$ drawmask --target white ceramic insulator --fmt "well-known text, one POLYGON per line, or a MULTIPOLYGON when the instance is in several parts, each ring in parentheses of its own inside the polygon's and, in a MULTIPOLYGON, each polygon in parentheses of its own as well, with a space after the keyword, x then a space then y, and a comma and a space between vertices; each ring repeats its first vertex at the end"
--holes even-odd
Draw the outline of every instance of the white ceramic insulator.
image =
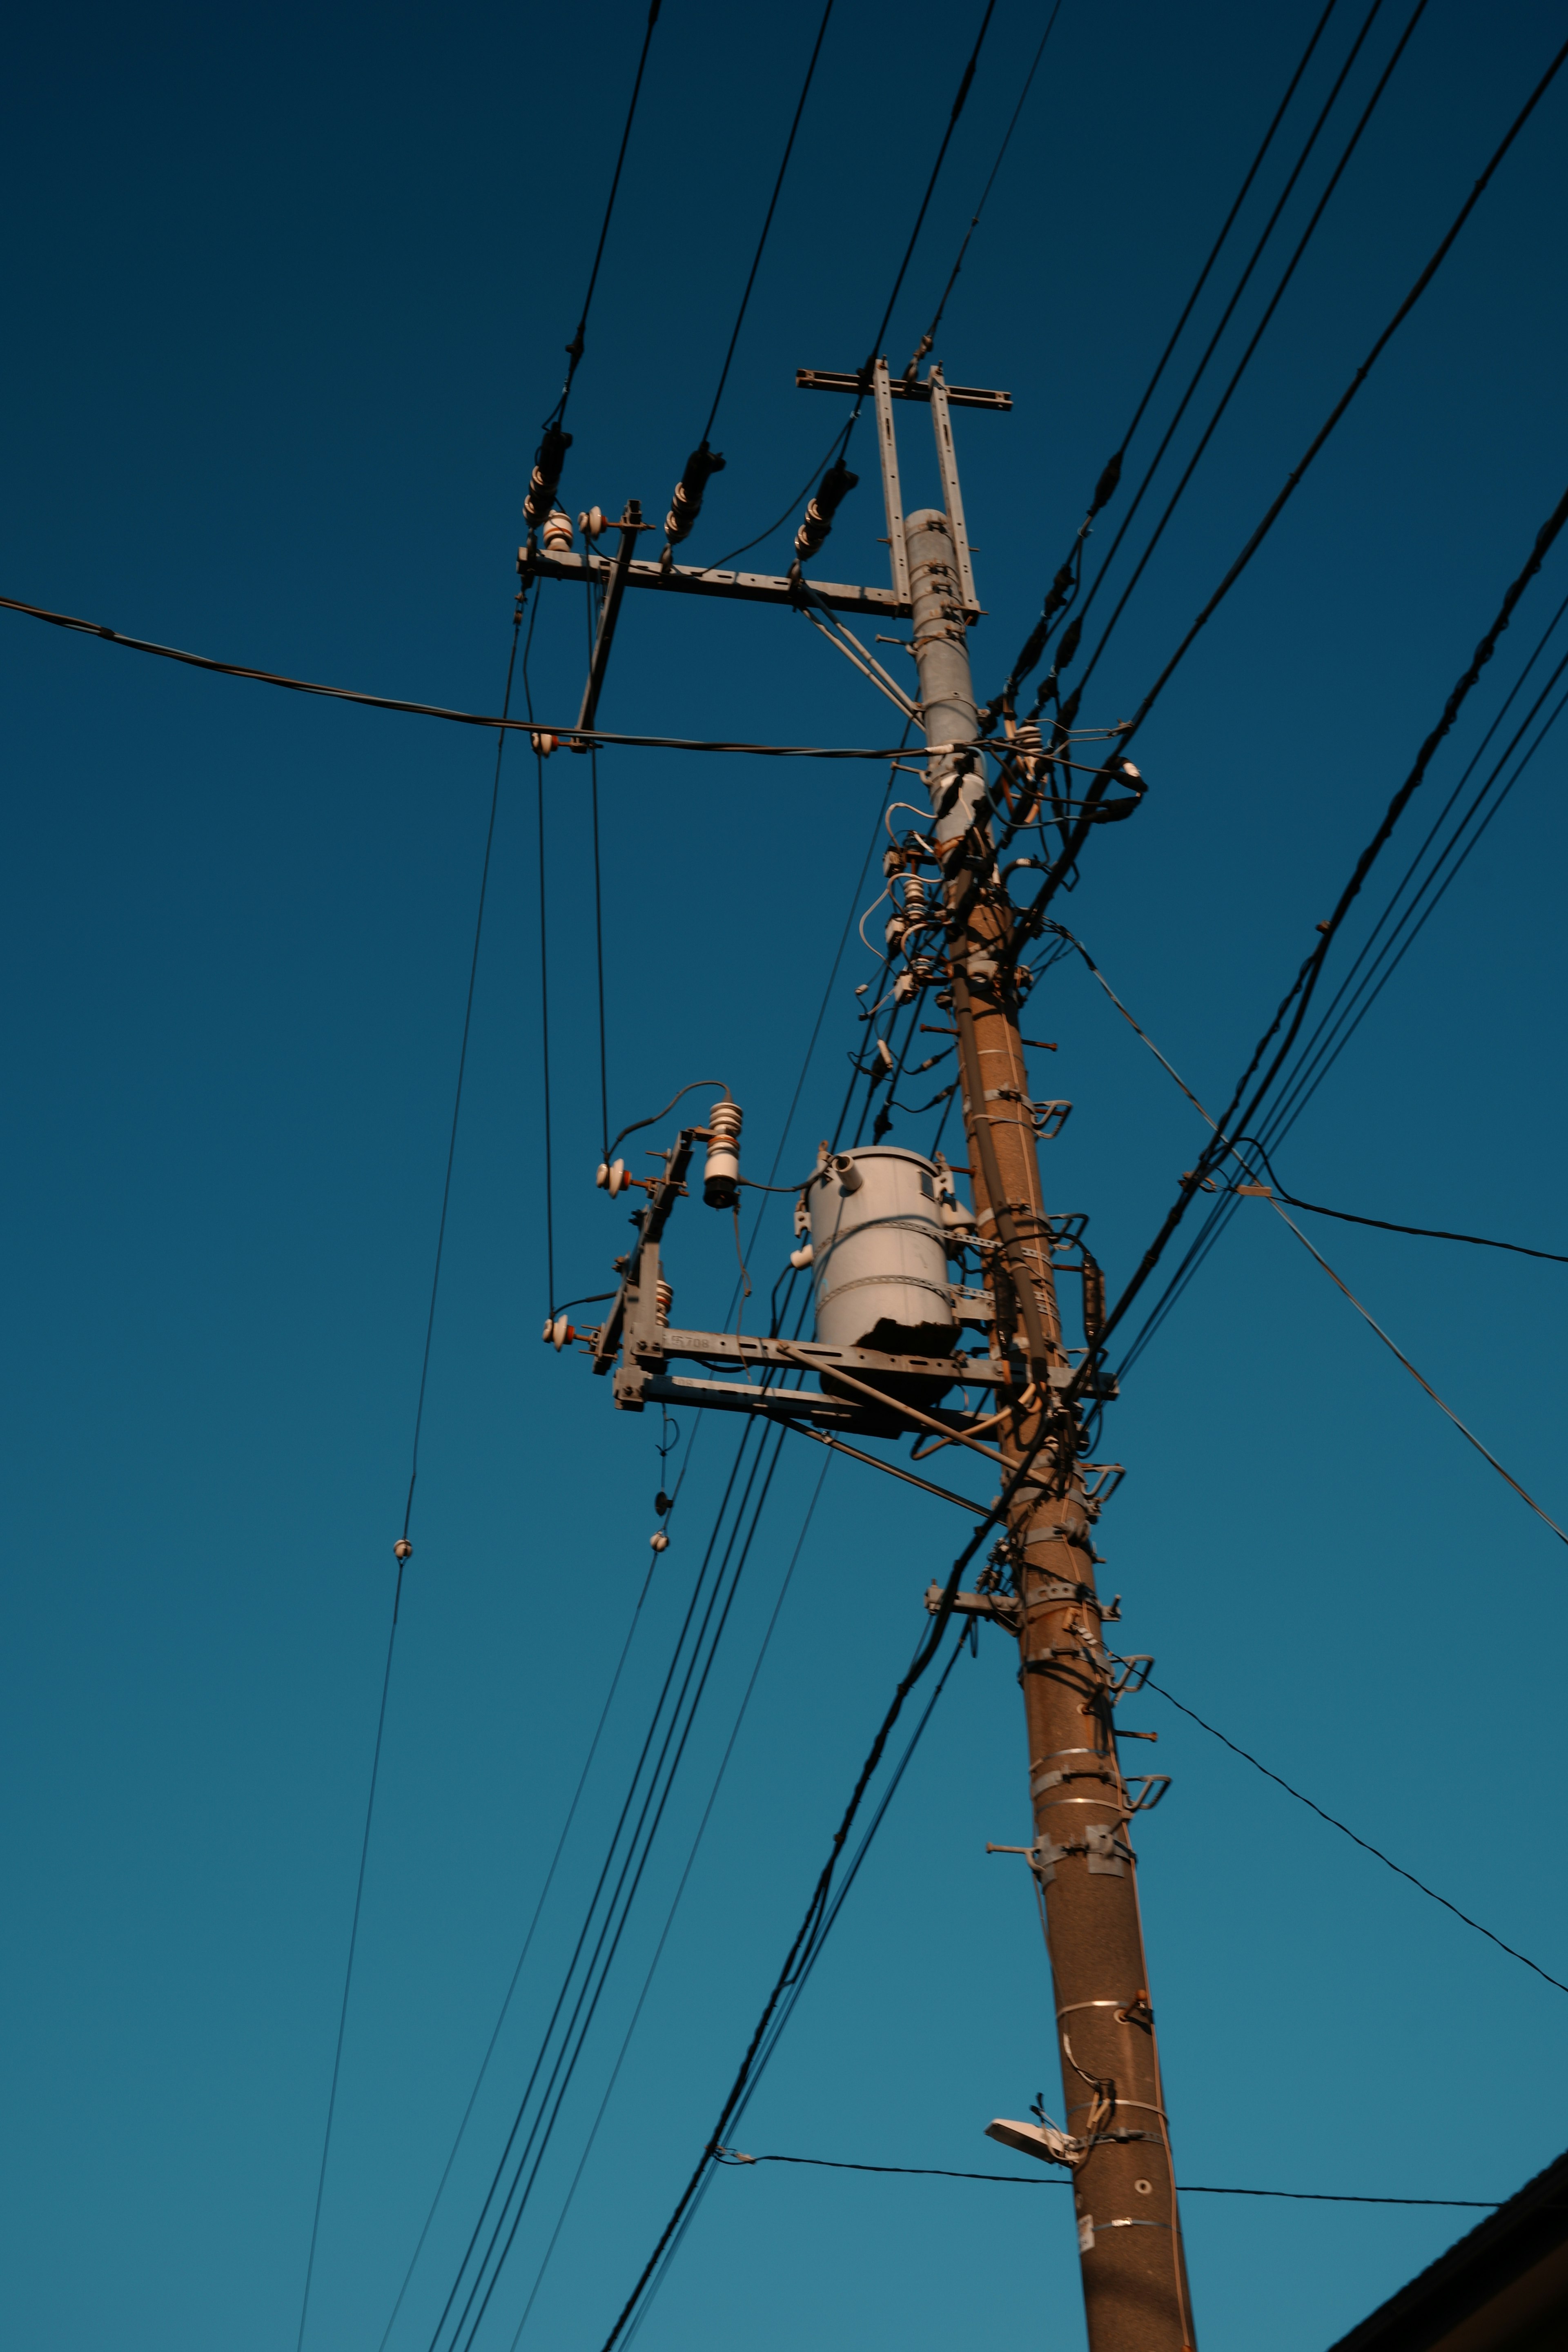
POLYGON ((572 548, 574 535, 571 520, 564 511, 557 507, 546 520, 542 533, 542 543, 546 551, 564 551, 572 548))
POLYGON ((661 1276, 656 1284, 656 1318, 660 1323, 668 1324, 673 1299, 673 1291, 671 1284, 661 1276))
POLYGON ((742 1107, 728 1097, 711 1107, 709 1122, 709 1137, 704 1171, 704 1200, 708 1205, 728 1209, 735 1203, 740 1172, 739 1140, 742 1121, 742 1107))

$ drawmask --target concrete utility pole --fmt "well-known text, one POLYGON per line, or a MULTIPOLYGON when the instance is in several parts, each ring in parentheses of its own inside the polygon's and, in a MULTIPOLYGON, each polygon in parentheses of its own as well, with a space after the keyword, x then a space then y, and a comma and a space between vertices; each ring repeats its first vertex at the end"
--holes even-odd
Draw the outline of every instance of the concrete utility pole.
POLYGON ((1015 988, 1005 959, 1013 921, 1002 894, 986 890, 994 864, 982 758, 964 750, 979 733, 965 635, 973 590, 943 402, 933 404, 948 512, 923 509, 902 523, 921 706, 948 913, 948 959, 976 1215, 1000 1345, 1013 1334, 1031 1375, 1000 1443, 1014 1470, 1040 1444, 1008 1514, 1037 1840, 1028 1860, 1043 1887, 1068 2132, 1085 2145, 1074 2174, 1083 2286, 1091 2352, 1180 2352, 1194 2344, 1129 1826, 1134 1801, 1119 1766, 1113 1714, 1118 1673, 1106 1653, 1075 1411, 1058 1401, 1071 1373, 1062 1338, 1015 988))

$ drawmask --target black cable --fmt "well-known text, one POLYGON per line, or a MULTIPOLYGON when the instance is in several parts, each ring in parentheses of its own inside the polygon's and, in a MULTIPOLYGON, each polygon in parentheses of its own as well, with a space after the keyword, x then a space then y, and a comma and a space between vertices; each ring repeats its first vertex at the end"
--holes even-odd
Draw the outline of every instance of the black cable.
MULTIPOLYGON (((1557 666, 1510 743, 1496 763, 1415 895, 1341 1013, 1340 1007, 1357 972, 1477 762, 1480 751, 1471 759, 1434 827, 1412 860, 1405 877, 1304 1049, 1286 1087, 1268 1115, 1268 1140, 1279 1140, 1294 1122, 1410 950, 1500 808, 1542 747, 1563 708, 1561 698, 1442 881, 1437 879, 1479 814, 1522 737, 1568 663, 1567 656, 1557 666)), ((1499 722, 1494 722, 1479 750, 1483 750, 1499 722)))
MULTIPOLYGON (((553 1244, 552 1140, 548 979, 548 894, 543 758, 536 737, 536 851, 538 869, 543 1157, 542 1160, 544 1216, 547 1270, 546 1298, 554 1298, 553 1244)), ((532 706, 529 672, 529 657, 539 605, 535 599, 521 657, 525 703, 531 717, 532 706)))
POLYGON ((355 1957, 392 1669, 399 1615, 401 1591, 406 1556, 399 1552, 394 1599, 355 1892, 329 2099, 297 2339, 297 2352, 303 2344, 316 2252, 355 1957))
POLYGON ((1191 646, 1252 560, 1366 380, 1384 349, 1426 291, 1517 137, 1568 58, 1568 41, 1558 49, 1500 142, 1448 228, 1407 293, 1369 350, 1349 383, 1237 556, 1136 709, 1122 739, 1128 740, 1142 725, 1191 646))
MULTIPOLYGON (((605 1143, 605 1157, 608 1160, 607 1058, 606 1005, 605 978, 601 846, 596 744, 589 747, 595 948, 601 1104, 601 1132, 605 1143)), ((596 632, 595 597, 591 583, 587 611, 590 667, 596 632)))
POLYGON ((1558 1990, 1568 1992, 1568 1986, 1422 1881, 1326 1811, 1163 1688, 1146 1677, 1142 1687, 1153 1691, 1295 1800, 1470 1927, 1558 1990))
POLYGON ((745 1688, 640 1990, 598 2109, 511 2342, 511 2352, 516 2351, 578 2189, 650 1991, 771 1645, 831 1463, 831 1456, 824 1464, 809 1500, 802 1527, 776 1593, 773 1605, 745 1688))
MULTIPOLYGON (((1427 0, 1417 0, 1393 51, 1343 148, 1252 334, 1224 390, 1079 679, 1080 692, 1096 667, 1120 618, 1160 541, 1261 341, 1427 5, 1427 0)), ((1368 13, 1252 258, 1255 263, 1272 231, 1384 2, 1373 0, 1368 13)), ((1080 617, 1087 614, 1187 403, 1184 398, 1096 577, 1083 600, 1080 617)), ((1199 367, 1205 369, 1252 269, 1251 261, 1199 367)), ((1197 387, 1195 374, 1189 394, 1197 387)))
POLYGON ((835 2, 826 0, 821 18, 767 210, 750 268, 701 439, 705 447, 711 434, 764 250, 835 2))
POLYGON ((569 365, 559 400, 546 425, 559 427, 563 419, 573 382, 585 346, 585 331, 639 98, 652 36, 663 0, 650 0, 644 38, 606 204, 577 328, 567 350, 569 365))
POLYGON ((599 1901, 614 1866, 616 1855, 633 1811, 645 1768, 650 1756, 708 1577, 719 1535, 754 1427, 748 1423, 742 1431, 710 1534, 652 1714, 626 1788, 603 1863, 511 2126, 472 2232, 430 2341, 432 2352, 439 2342, 522 2124, 556 2026, 567 2000, 577 1965, 591 1933, 599 1901))
MULTIPOLYGON (((1100 474, 1107 499, 1114 492, 1128 449, 1258 174, 1339 0, 1329 0, 1314 28, 1223 224, 1200 270, 1164 348, 1148 381, 1115 452, 1100 474)), ((1039 621, 1019 655, 1005 686, 987 709, 993 718, 1012 697, 1044 649, 1053 609, 1048 595, 1039 621)), ((1072 562, 1074 551, 1069 551, 1068 564, 1072 562)), ((1105 501, 1097 495, 1096 507, 1105 501)))
POLYGON ((616 1697, 658 1563, 658 1555, 651 1557, 612 1678, 559 1836, 494 2025, 434 2195, 378 2347, 378 2352, 384 2352, 404 2302, 489 2066, 579 1807, 616 1697))
MULTIPOLYGON (((627 1890, 626 1882, 634 1856, 629 1853, 616 1899, 621 1912, 606 1953, 604 1949, 613 1913, 607 1916, 595 1954, 543 2096, 546 2102, 554 2097, 548 2122, 544 2122, 542 2104, 500 2209, 489 2245, 469 2296, 469 2308, 488 2263, 489 2277, 470 2324, 466 2312, 452 2340, 454 2347, 466 2324, 468 2330, 463 2352, 471 2352, 491 2298, 508 2260, 591 2028, 666 1810, 724 1633, 782 1450, 784 1430, 776 1430, 773 1458, 767 1463, 751 1526, 745 1537, 689 1706, 686 1708, 686 1698, 715 1606, 718 1602, 729 1554, 716 1581, 658 1769, 664 1784, 648 1827, 647 1819, 652 1790, 636 1836, 641 1850, 627 1890), (664 1768, 682 1706, 686 1718, 667 1772, 664 1768), (500 2240, 513 2197, 518 2200, 503 2243, 500 2240), (519 2196, 523 2172, 531 2160, 531 2168, 519 2196), (590 1997, 589 1987, 596 1971, 597 1979, 590 1997)), ((759 1447, 742 1510, 765 1456, 759 1447)), ((731 1552, 739 1531, 738 1523, 729 1546, 731 1552)))
MULTIPOLYGON (((1346 989, 1426 853, 1500 719, 1568 604, 1566 598, 1550 623, 1529 662, 1419 850, 1319 1025, 1278 1101, 1268 1109, 1262 1126, 1267 1143, 1276 1145, 1287 1136, 1409 950, 1568 703, 1568 696, 1559 700, 1484 820, 1367 995, 1363 992, 1421 899, 1419 894, 1351 1002, 1354 1016, 1336 1033, 1330 1026, 1346 989), (1320 1045, 1327 1029, 1331 1051, 1320 1045)), ((1118 1367, 1119 1377, 1131 1370, 1161 1328, 1228 1225, 1238 1204, 1235 1195, 1226 1192, 1218 1198, 1196 1237, 1139 1329, 1118 1367)), ((1483 787, 1474 805, 1421 889, 1424 895, 1488 793, 1563 667, 1561 663, 1483 787)))
POLYGON ((995 6, 995 0, 988 0, 974 45, 963 74, 900 268, 861 373, 864 383, 868 386, 910 261, 954 131, 973 82, 981 52, 995 6))
POLYGON ((931 322, 905 372, 906 379, 912 378, 921 358, 932 349, 946 307, 1026 103, 1061 8, 1061 0, 1056 0, 983 190, 931 322))
POLYGON ((1078 1378, 1082 1381, 1100 1359, 1102 1345, 1148 1280, 1204 1181, 1229 1150, 1231 1134, 1252 1125, 1299 1034, 1330 947, 1372 868, 1493 653, 1520 600, 1568 519, 1567 490, 1537 532, 1529 558, 1507 591, 1498 613, 1447 698, 1439 719, 1424 741, 1407 777, 1394 795, 1381 823, 1360 856, 1330 919, 1320 925, 1320 942, 1304 961, 1258 1045, 1208 1142, 1127 1286, 1112 1308, 1078 1378), (1286 1033, 1261 1077, 1254 1077, 1282 1025, 1286 1033))
MULTIPOLYGON (((418 1465, 418 1456, 452 1181, 493 843, 499 805, 503 736, 499 739, 481 873, 440 1212, 411 1451, 411 1467, 401 1536, 406 1542, 418 1465)), ((514 619, 502 711, 509 709, 521 624, 521 612, 514 619)), ((523 670, 526 687, 526 651, 523 670)))
POLYGON ((907 1698, 934 1659, 951 1616, 963 1572, 990 1531, 1005 1515, 1018 1486, 1026 1479, 1046 1433, 1045 1427, 954 1561, 931 1627, 900 1681, 860 1770, 805 1913, 760 2017, 708 2144, 605 2344, 602 2352, 612 2352, 675 2241, 713 2166, 713 2151, 736 2114, 747 2090, 760 2050, 829 1899, 839 1856, 907 1698))
MULTIPOLYGON (((728 2150, 722 2159, 734 2168, 775 2163, 900 2177, 939 2178, 1034 2188, 1064 2188, 1071 2185, 1069 2176, 1043 2173, 1037 2177, 994 2174, 940 2168, 877 2164, 772 2153, 752 2156, 728 2150)), ((1176 2184, 1179 2193, 1261 2197, 1298 2201, 1347 2202, 1370 2205, 1496 2210, 1507 2200, 1495 2200, 1371 2196, 1342 2192, 1302 2192, 1273 2189, 1176 2184)))
MULTIPOLYGON (((832 1902, 820 1914, 809 1943, 792 1970, 786 1961, 787 1990, 754 2058, 749 2051, 750 2074, 744 2089, 727 2114, 721 2127, 728 2128, 740 2122, 800 1998, 806 1980, 857 1875, 964 1646, 962 1633, 892 1773, 832 1902)), ((698 2175, 689 2186, 685 2209, 671 2224, 639 2283, 640 2304, 626 2331, 627 2343, 636 2335, 682 2244, 721 2159, 716 2137, 705 2152, 698 2175)), ((603 2350, 609 2352, 632 2307, 628 2303, 603 2350)), ((844 1833, 841 1828, 835 1852, 841 1846, 844 1833)))
POLYGON ((620 733, 526 719, 517 720, 396 698, 383 697, 232 663, 124 635, 105 625, 1 595, 0 607, 79 634, 210 672, 363 707, 504 731, 523 732, 563 743, 843 760, 884 761, 898 758, 903 747, 820 747, 752 744, 725 740, 712 740, 620 733))
POLYGON ((1568 1265, 1568 1254, 1555 1253, 1487 1237, 1439 1229, 1429 1229, 1366 1216, 1305 1201, 1285 1190, 1275 1173, 1268 1152, 1255 1138, 1238 1137, 1237 1144, 1257 1153, 1268 1173, 1271 1189, 1277 1197, 1300 1209, 1340 1221, 1418 1237, 1436 1238, 1492 1248, 1568 1265))

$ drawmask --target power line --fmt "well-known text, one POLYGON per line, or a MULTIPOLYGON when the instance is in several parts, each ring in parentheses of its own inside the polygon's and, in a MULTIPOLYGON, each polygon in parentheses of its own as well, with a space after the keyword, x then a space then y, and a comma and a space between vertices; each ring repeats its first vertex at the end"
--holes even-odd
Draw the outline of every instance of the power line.
POLYGON ((614 1673, 559 1836, 494 2025, 434 2195, 381 2339, 378 2352, 384 2352, 464 2137, 519 1982, 584 1793, 616 1696, 658 1560, 657 1554, 650 1559, 614 1673))
POLYGON ((1041 615, 1016 661, 1005 686, 987 708, 986 719, 993 723, 1041 656, 1049 635, 1052 617, 1068 602, 1068 574, 1080 548, 1089 521, 1115 491, 1129 446, 1180 340, 1338 3, 1328 0, 1221 227, 1196 278, 1171 334, 1151 374, 1116 450, 1101 472, 1100 484, 1084 527, 1043 604, 1041 615))
POLYGON ((864 382, 868 384, 901 289, 954 131, 967 99, 995 6, 995 0, 987 1, 974 45, 959 83, 939 148, 893 287, 861 372, 864 382))
POLYGON ((1243 573, 1365 382, 1383 352, 1426 290, 1510 149, 1568 58, 1567 41, 1557 51, 1502 138, 1433 254, 1369 351, 1349 383, 1239 553, 1138 706, 1127 731, 1129 738, 1140 728, 1199 634, 1243 573))
POLYGON ((331 2084, 297 2340, 297 2352, 303 2343, 310 2295, 332 2129, 363 1902, 363 1896, 379 1772, 406 1554, 399 1546, 393 1605, 359 1864, 331 2084))
POLYGON ((559 399, 548 424, 558 428, 563 421, 574 377, 585 347, 585 331, 616 204, 633 124, 637 114, 652 37, 663 0, 650 0, 645 32, 610 187, 577 327, 567 349, 569 367, 559 399))
MULTIPOLYGON (((1379 1338, 1467 1440, 1560 1539, 1568 1545, 1568 1536, 1463 1422, 1374 1318, 1343 1280, 1279 1204, 1267 1187, 1256 1187, 1269 1198, 1270 1205, 1379 1338)), ((1246 1158, 1247 1150, 1258 1148, 1246 1137, 1229 1138, 1121 1003, 1079 942, 1072 940, 1108 995, 1213 1130, 1215 1141, 1208 1150, 1218 1158, 1234 1157, 1249 1175, 1256 1175, 1246 1158)), ((1469 1236, 1442 1235, 1445 1239, 1474 1239, 1469 1236)), ((1528 1252, 1534 1256, 1550 1254, 1528 1252)))
MULTIPOLYGON (((722 1586, 728 1555, 722 1559, 710 1591, 708 1580, 724 1521, 753 1435, 753 1425, 748 1423, 742 1431, 701 1561, 603 1861, 510 2126, 471 2233, 430 2340, 432 2350, 439 2342, 470 2263, 521 2131, 574 1983, 621 1846, 642 1791, 641 1811, 622 1855, 620 1874, 601 1923, 598 1941, 583 1984, 587 1987, 631 1869, 635 1867, 646 1827, 695 1660, 699 1656, 714 1595, 722 1586), (686 1646, 706 1594, 708 1608, 689 1658, 686 1646), (667 1723, 665 1713, 685 1659, 685 1681, 667 1723), (644 1779, 663 1724, 663 1745, 644 1786, 644 1779)), ((584 1992, 580 1990, 575 2015, 580 2014, 584 1992)), ((550 2083, 557 2079, 559 2055, 550 2083)), ((510 2204, 510 2188, 501 2210, 510 2204)))
POLYGON ((773 222, 835 3, 827 0, 824 8, 771 196, 744 287, 701 439, 701 446, 706 449, 716 418, 773 222))
MULTIPOLYGON (((411 1448, 411 1465, 401 1538, 396 1547, 397 1570, 350 1935, 297 2342, 302 2347, 311 2289, 362 1908, 405 1567, 412 1550, 408 1539, 446 1233, 499 798, 505 736, 499 738, 484 851, 431 1287, 411 1448)), ((521 614, 514 619, 502 710, 510 708, 521 614)))
POLYGON ((1491 656, 1520 600, 1568 518, 1567 490, 1537 532, 1529 558, 1505 593, 1498 613, 1447 698, 1438 719, 1421 746, 1410 772, 1392 799, 1378 827, 1360 856, 1330 919, 1320 925, 1320 942, 1305 961, 1259 1041, 1207 1143, 1127 1286, 1109 1314, 1083 1370, 1098 1361, 1104 1341, 1145 1285, 1207 1175, 1231 1149, 1230 1135, 1250 1127, 1299 1034, 1331 942, 1369 874, 1491 656), (1254 1080, 1259 1066, 1289 1014, 1286 1034, 1260 1079, 1254 1080))
POLYGON ((1416 1237, 1434 1238, 1497 1249, 1552 1262, 1568 1264, 1568 1254, 1555 1253, 1497 1239, 1442 1229, 1424 1228, 1360 1214, 1306 1201, 1288 1192, 1279 1181, 1267 1151, 1254 1138, 1239 1138, 1237 1146, 1253 1152, 1262 1160, 1275 1197, 1299 1209, 1341 1221, 1416 1237))
MULTIPOLYGON (((1568 55, 1567 41, 1556 54, 1489 162, 1449 228, 1395 313, 1380 334, 1331 412, 1243 548, 1120 733, 1123 751, 1140 728, 1193 644, 1246 569, 1366 379, 1379 356, 1428 286, 1507 152, 1568 55)), ((1019 934, 1020 948, 1034 932, 1053 896, 1074 869, 1110 782, 1108 773, 1091 782, 1086 808, 1065 835, 1062 851, 1048 873, 1019 934)), ((1090 516, 1110 493, 1103 477, 1090 516)), ((1076 695, 1063 711, 1076 716, 1076 695)))
MULTIPOLYGON (((1113 610, 1079 680, 1080 692, 1099 663, 1125 606, 1133 593, 1263 338, 1427 5, 1427 0, 1418 0, 1342 151, 1263 312, 1113 610)), ((1302 153, 1299 172, 1338 97, 1384 0, 1373 0, 1363 26, 1302 153)), ((1083 613, 1088 612, 1186 404, 1184 400, 1122 526, 1084 601, 1083 613)), ((1293 173, 1264 234, 1270 235, 1296 181, 1293 173)), ((1199 369, 1205 365, 1232 311, 1228 309, 1199 369)), ((1247 279, 1244 274, 1236 299, 1247 279)))
POLYGON ((551 722, 479 714, 405 698, 384 697, 228 662, 123 634, 111 627, 2 595, 0 607, 65 629, 203 670, 333 700, 502 731, 527 732, 563 743, 755 754, 763 756, 884 761, 900 756, 903 746, 833 748, 754 744, 727 740, 710 740, 620 733, 551 722))
POLYGON ((679 1878, 606 2086, 512 2339, 511 2352, 516 2352, 590 2158, 642 2014, 700 1851, 772 1642, 832 1462, 825 1462, 810 1497, 800 1531, 779 1586, 766 1627, 679 1878))
POLYGON ((962 269, 970 244, 1006 153, 1060 12, 1062 0, 1056 0, 984 187, 931 322, 905 371, 906 377, 912 376, 921 360, 932 349, 948 301, 962 269))
POLYGON ((836 1873, 845 1843, 909 1696, 934 1659, 951 1616, 963 1573, 990 1530, 1005 1514, 1016 1489, 1028 1475, 1047 1433, 1045 1425, 953 1562, 930 1631, 924 1635, 895 1692, 856 1781, 805 1915, 759 2019, 708 2143, 604 2345, 603 2352, 612 2352, 670 2252, 711 2172, 718 2145, 742 2106, 775 2017, 795 1982, 797 1969, 817 1937, 819 1924, 828 1913, 836 1873))
POLYGON ((1331 1814, 1151 1678, 1145 1678, 1142 1687, 1154 1692, 1295 1800, 1464 1923, 1555 1988, 1568 1993, 1568 1986, 1414 1874, 1331 1814))
MULTIPOLYGON (((752 2155, 726 2149, 721 2159, 736 2168, 773 2163, 889 2176, 947 2179, 1029 2188, 1068 2188, 1072 2184, 1068 2176, 1042 2173, 1037 2177, 1007 2175, 931 2167, 879 2164, 774 2153, 752 2155)), ((1508 2201, 1365 2195, 1348 2192, 1309 2192, 1254 2187, 1222 2187, 1177 2183, 1180 2193, 1268 2198, 1290 2200, 1392 2206, 1494 2210, 1508 2201)))

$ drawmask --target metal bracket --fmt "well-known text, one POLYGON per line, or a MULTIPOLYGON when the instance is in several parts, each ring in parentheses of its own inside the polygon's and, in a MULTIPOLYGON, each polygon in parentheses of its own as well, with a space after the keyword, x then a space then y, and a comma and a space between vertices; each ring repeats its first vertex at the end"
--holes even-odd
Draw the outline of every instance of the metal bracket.
POLYGON ((1137 1777, 1136 1783, 1143 1792, 1129 1806, 1129 1813, 1151 1811, 1161 1802, 1172 1785, 1171 1775, 1157 1774, 1137 1777))
MULTIPOLYGON (((673 564, 665 572, 657 561, 633 560, 626 569, 625 586, 799 607, 804 601, 798 582, 787 577, 673 564)), ((519 576, 581 583, 593 580, 608 583, 616 560, 592 553, 555 553, 524 546, 518 551, 519 576)), ((816 600, 830 610, 857 613, 883 621, 912 617, 911 603, 889 590, 814 580, 812 589, 816 600)))
POLYGON ((621 543, 611 568, 599 618, 578 724, 580 730, 593 727, 620 607, 638 537, 643 528, 639 501, 629 499, 620 521, 621 543))
POLYGON ((1083 1463, 1079 1466, 1086 1482, 1085 1494, 1088 1502, 1096 1506, 1102 1505, 1110 1498, 1126 1475, 1124 1466, 1119 1464, 1103 1464, 1083 1463))
POLYGON ((878 358, 873 373, 873 383, 894 597, 902 612, 912 614, 910 578, 898 467, 897 446, 890 403, 890 381, 886 358, 878 358))
MULTIPOLYGON (((863 396, 868 384, 861 373, 796 368, 796 387, 863 396)), ((953 406, 982 408, 1001 413, 1010 412, 1013 405, 1011 394, 1005 391, 952 385, 944 387, 948 403, 953 406)), ((931 383, 901 378, 890 382, 890 396, 903 401, 928 402, 931 399, 931 383)))
POLYGON ((933 362, 928 373, 928 385, 944 507, 955 555, 961 602, 969 619, 978 618, 980 612, 965 526, 959 477, 949 414, 950 399, 939 363, 933 362))

